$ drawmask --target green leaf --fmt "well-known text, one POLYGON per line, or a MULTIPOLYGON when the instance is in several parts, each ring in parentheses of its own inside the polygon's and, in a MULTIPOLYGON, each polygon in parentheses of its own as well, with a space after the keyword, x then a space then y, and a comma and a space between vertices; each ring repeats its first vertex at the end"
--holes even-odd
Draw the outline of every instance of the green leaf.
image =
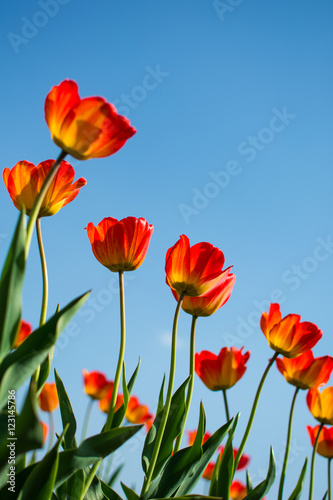
POLYGON ((58 468, 59 456, 58 452, 60 443, 66 431, 65 429, 56 444, 35 467, 24 484, 19 496, 19 500, 31 500, 32 498, 35 500, 49 500, 52 494, 58 468))
POLYGON ((21 299, 24 275, 25 267, 25 253, 26 231, 26 217, 23 211, 19 217, 3 269, 0 280, 0 361, 10 351, 15 340, 21 320, 21 299))
POLYGON ((234 466, 233 438, 239 418, 239 412, 233 421, 233 425, 229 433, 228 439, 220 460, 219 465, 217 472, 217 487, 215 492, 213 493, 217 496, 224 498, 228 498, 229 496, 230 486, 233 478, 234 466))
POLYGON ((327 489, 327 491, 324 496, 322 500, 327 500, 329 491, 327 489))
POLYGON ((138 494, 133 490, 121 482, 121 485, 124 492, 127 498, 127 500, 137 500, 140 498, 138 494))
MULTIPOLYGON (((161 444, 152 479, 156 478, 161 471, 165 464, 172 454, 174 441, 181 431, 182 425, 184 419, 185 405, 185 392, 189 381, 189 377, 176 391, 172 398, 168 417, 161 444)), ((156 416, 152 425, 147 434, 142 454, 142 466, 145 473, 147 473, 154 447, 155 441, 161 422, 165 406, 163 408, 156 416)))
POLYGON ((302 491, 304 486, 304 482, 306 473, 307 467, 308 458, 306 458, 299 477, 298 481, 294 490, 288 500, 300 500, 302 491))
POLYGON ((58 374, 56 370, 54 370, 55 374, 55 379, 57 390, 62 421, 63 427, 64 429, 68 424, 69 426, 64 439, 65 449, 77 448, 77 444, 75 436, 77 426, 76 421, 72 407, 68 396, 63 383, 58 374))
MULTIPOLYGON (((178 500, 202 500, 200 499, 207 500, 221 500, 221 498, 220 497, 212 496, 208 496, 198 495, 192 494, 194 495, 187 495, 174 497, 178 500)), ((157 500, 170 500, 170 497, 166 497, 168 498, 162 498, 157 500)))
POLYGON ((253 489, 251 478, 248 470, 246 470, 246 481, 247 493, 250 493, 253 489))
POLYGON ((111 489, 111 487, 101 480, 98 481, 100 481, 102 490, 105 497, 109 500, 122 500, 122 499, 115 491, 111 489))
POLYGON ((85 482, 85 474, 83 470, 84 469, 79 469, 68 479, 66 484, 67 486, 67 494, 66 498, 81 498, 82 493, 83 493, 85 482))
POLYGON ((73 301, 52 317, 42 326, 37 330, 30 334, 20 346, 14 351, 7 355, 1 364, 0 369, 0 377, 1 381, 0 392, 0 409, 7 404, 7 398, 8 390, 16 390, 34 373, 38 366, 42 363, 66 325, 85 301, 89 294, 84 294, 73 301))
POLYGON ((269 491, 275 479, 276 470, 274 454, 272 448, 270 450, 270 458, 268 472, 265 480, 255 487, 243 500, 261 500, 264 495, 269 491))
POLYGON ((124 464, 120 464, 116 469, 111 475, 107 483, 110 488, 112 486, 119 475, 124 466, 124 464))
POLYGON ((164 375, 160 391, 159 395, 157 408, 156 413, 157 414, 161 411, 164 405, 164 395, 165 379, 165 375, 164 375))

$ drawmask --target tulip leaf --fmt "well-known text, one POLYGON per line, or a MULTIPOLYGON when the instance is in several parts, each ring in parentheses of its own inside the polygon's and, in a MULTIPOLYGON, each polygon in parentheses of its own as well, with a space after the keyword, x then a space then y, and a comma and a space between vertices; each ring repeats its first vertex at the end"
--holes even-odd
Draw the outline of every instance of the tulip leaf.
POLYGON ((12 348, 20 325, 21 315, 21 298, 25 268, 25 253, 26 231, 26 217, 24 211, 21 211, 7 256, 2 272, 0 280, 0 361, 12 348))
POLYGON ((327 491, 324 496, 322 500, 327 500, 329 491, 327 489, 327 491))
POLYGON ((110 487, 112 486, 119 475, 124 466, 124 464, 120 464, 116 469, 111 475, 107 481, 107 485, 110 487))
MULTIPOLYGON (((200 499, 207 500, 221 500, 221 498, 219 497, 211 496, 207 496, 192 494, 193 495, 176 496, 177 500, 202 500, 200 499)), ((166 497, 168 498, 161 498, 157 500, 170 500, 170 497, 166 497)))
MULTIPOLYGON (((161 471, 165 464, 172 454, 174 441, 181 431, 182 425, 184 419, 185 405, 185 392, 189 381, 189 377, 177 390, 172 397, 169 413, 157 459, 153 474, 152 479, 156 478, 161 471)), ((142 454, 142 466, 145 473, 147 473, 151 457, 153 452, 155 441, 162 419, 165 407, 164 406, 156 416, 152 425, 147 434, 142 454)))
POLYGON ((308 459, 306 458, 299 477, 298 481, 294 490, 288 500, 300 500, 302 491, 304 486, 304 482, 307 468, 308 459))
POLYGON ((248 470, 246 470, 246 483, 247 493, 250 493, 253 489, 251 478, 248 470))
POLYGON ((264 495, 269 491, 275 479, 276 469, 274 454, 272 448, 270 450, 270 456, 268 472, 265 480, 255 487, 243 500, 261 500, 264 495))
POLYGON ((21 489, 18 500, 31 500, 32 497, 35 500, 47 500, 51 497, 55 482, 58 468, 59 458, 58 450, 61 442, 66 431, 65 429, 55 445, 34 468, 21 489))
POLYGON ((107 498, 109 500, 122 500, 122 498, 107 484, 101 480, 99 479, 101 486, 102 491, 106 499, 107 498))
POLYGON ((140 498, 138 494, 133 490, 121 482, 121 485, 124 492, 127 498, 127 500, 137 500, 140 498))
POLYGON ((164 405, 164 395, 165 379, 165 375, 164 375, 160 391, 159 395, 157 408, 156 410, 156 414, 158 414, 162 409, 164 405))
POLYGON ((85 474, 83 470, 84 469, 79 469, 68 479, 66 484, 67 494, 66 498, 81 498, 84 489, 85 481, 85 474))
POLYGON ((1 381, 0 396, 0 408, 7 404, 8 390, 16 390, 34 373, 37 368, 44 360, 48 353, 53 347, 61 332, 76 312, 82 305, 88 296, 88 294, 84 294, 73 301, 52 317, 42 326, 38 329, 30 334, 20 346, 14 351, 8 354, 3 361, 0 367, 0 377, 1 381))
POLYGON ((77 444, 75 436, 76 431, 77 427, 76 421, 72 407, 68 396, 63 383, 58 374, 56 370, 54 370, 55 374, 55 379, 59 402, 60 409, 63 428, 67 425, 69 426, 64 439, 64 448, 65 450, 73 448, 77 448, 77 444))

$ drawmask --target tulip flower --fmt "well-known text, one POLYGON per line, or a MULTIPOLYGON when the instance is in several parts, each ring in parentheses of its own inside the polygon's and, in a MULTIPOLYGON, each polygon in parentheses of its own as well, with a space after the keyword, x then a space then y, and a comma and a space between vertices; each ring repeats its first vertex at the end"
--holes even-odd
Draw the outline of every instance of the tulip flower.
MULTIPOLYGON (((240 470, 246 467, 247 467, 248 464, 250 460, 250 456, 245 454, 242 454, 240 458, 239 462, 237 466, 237 470, 240 470)), ((236 458, 238 450, 239 449, 235 448, 233 450, 234 458, 236 458)), ((219 448, 221 451, 221 457, 222 455, 224 450, 224 446, 222 446, 219 448)))
MULTIPOLYGON (((108 414, 110 406, 113 389, 111 389, 106 397, 100 400, 99 401, 99 407, 101 411, 107 414, 108 414)), ((122 405, 124 401, 123 395, 121 394, 117 394, 115 409, 114 411, 117 411, 122 405)))
MULTIPOLYGON (((3 172, 3 177, 5 185, 12 200, 17 209, 21 211, 24 206, 27 214, 29 215, 40 192, 43 184, 54 163, 54 160, 46 160, 36 166, 32 163, 25 161, 20 161, 11 169, 5 168, 3 172)), ((62 161, 56 174, 47 190, 38 213, 38 217, 42 217, 54 215, 64 206, 72 201, 77 195, 82 187, 86 184, 86 180, 82 177, 73 183, 75 173, 73 168, 67 161, 62 161)))
POLYGON ((16 348, 20 346, 23 342, 32 332, 32 327, 30 323, 23 320, 21 320, 20 327, 14 343, 13 348, 16 348))
POLYGON ((187 236, 181 235, 177 243, 167 251, 165 264, 166 278, 166 282, 172 290, 176 291, 179 295, 185 295, 193 297, 201 296, 213 288, 219 281, 222 277, 222 268, 224 264, 224 256, 221 250, 206 242, 199 243, 191 247, 187 236))
POLYGON ((212 479, 215 466, 215 463, 213 462, 209 462, 207 466, 202 475, 202 478, 207 479, 205 480, 211 481, 211 479, 212 479))
POLYGON ((294 358, 302 354, 310 349, 319 341, 322 336, 322 332, 315 324, 308 322, 300 322, 300 316, 295 314, 290 314, 282 319, 279 304, 270 304, 269 313, 263 312, 260 323, 261 328, 269 344, 272 349, 288 358, 294 358))
POLYGON ((128 119, 118 114, 116 108, 101 97, 90 97, 81 99, 78 92, 78 87, 75 81, 66 80, 53 87, 47 96, 45 103, 45 118, 55 144, 67 153, 80 160, 86 160, 90 158, 107 157, 117 152, 136 131, 130 124, 128 119))
POLYGON ((143 262, 146 255, 153 231, 153 226, 149 224, 144 218, 127 217, 119 221, 110 217, 102 220, 96 227, 90 222, 86 228, 93 252, 97 260, 111 271, 116 272, 131 271, 137 269, 143 262))
MULTIPOLYGON (((193 316, 200 317, 206 317, 212 315, 226 303, 230 297, 236 278, 234 274, 230 273, 230 268, 223 271, 219 281, 213 288, 203 295, 197 297, 185 296, 182 305, 182 309, 187 313, 193 316)), ((172 289, 172 293, 178 302, 180 296, 176 291, 172 289)))
MULTIPOLYGON (((188 442, 189 446, 192 446, 195 440, 197 434, 197 430, 193 431, 187 431, 188 438, 188 442)), ((206 431, 203 437, 202 444, 204 444, 212 435, 211 433, 207 432, 206 431)))
POLYGON ((49 430, 49 425, 45 424, 47 423, 41 422, 43 433, 43 444, 45 444, 49 430))
POLYGON ((149 411, 148 406, 140 404, 138 398, 132 395, 129 399, 128 406, 126 410, 125 416, 127 420, 131 423, 135 424, 139 424, 148 422, 152 420, 153 416, 149 411))
MULTIPOLYGON (((333 427, 328 428, 323 426, 320 433, 317 446, 317 453, 326 458, 331 459, 333 458, 333 427)), ((315 442, 320 426, 320 425, 313 427, 307 426, 307 428, 311 441, 312 446, 314 446, 315 442)))
POLYGON ((333 368, 333 358, 329 356, 314 358, 312 351, 310 350, 293 359, 283 358, 282 359, 276 358, 276 364, 278 369, 285 378, 287 382, 303 390, 323 386, 328 382, 333 368))
POLYGON ((106 376, 102 373, 97 371, 93 371, 89 372, 85 369, 83 370, 84 384, 84 389, 86 394, 95 400, 99 400, 105 398, 109 392, 113 387, 113 383, 107 380, 106 376))
POLYGON ((240 500, 244 499, 247 495, 247 490, 246 485, 237 480, 236 480, 234 481, 233 481, 230 487, 230 499, 233 500, 240 500))
POLYGON ((323 424, 329 425, 333 425, 333 387, 327 387, 320 393, 319 389, 315 388, 308 390, 306 401, 307 401, 307 405, 314 418, 318 421, 323 424))
POLYGON ((213 391, 224 390, 228 389, 235 385, 238 380, 243 376, 246 370, 246 364, 250 356, 250 351, 243 354, 242 352, 243 346, 240 350, 235 347, 224 347, 217 356, 209 351, 204 351, 195 354, 195 370, 197 374, 208 388, 213 391))
POLYGON ((44 411, 50 413, 57 408, 59 404, 57 391, 55 383, 45 383, 38 397, 38 403, 40 408, 44 411))

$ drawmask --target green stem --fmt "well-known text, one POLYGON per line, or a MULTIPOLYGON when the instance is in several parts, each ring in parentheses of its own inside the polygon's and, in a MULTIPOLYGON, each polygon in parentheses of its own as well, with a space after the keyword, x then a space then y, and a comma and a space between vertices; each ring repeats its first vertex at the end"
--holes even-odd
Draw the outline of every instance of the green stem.
MULTIPOLYGON (((121 372, 123 364, 125 349, 126 332, 125 313, 125 305, 124 288, 123 271, 119 271, 119 276, 120 304, 120 317, 121 331, 120 348, 113 388, 110 404, 109 413, 108 411, 107 421, 103 429, 103 432, 111 429, 117 399, 119 382, 120 382, 121 372)), ((93 465, 86 479, 85 486, 81 496, 81 500, 83 500, 87 492, 94 477, 101 462, 101 458, 93 465)))
POLYGON ((185 405, 185 410, 184 419, 181 431, 177 438, 174 450, 174 454, 179 450, 185 427, 188 415, 192 397, 193 391, 194 382, 195 362, 195 338, 196 324, 198 317, 196 316, 192 316, 191 330, 190 349, 190 369, 189 373, 190 377, 189 383, 185 405))
POLYGON ((171 354, 170 369, 167 396, 161 421, 155 441, 153 450, 147 473, 145 477, 141 493, 141 497, 146 492, 152 479, 154 470, 157 460, 169 412, 171 404, 172 394, 175 374, 176 354, 177 329, 180 310, 185 295, 184 291, 180 297, 176 309, 173 324, 171 354))
POLYGON ((67 154, 65 151, 61 151, 57 159, 54 163, 43 184, 41 190, 38 195, 36 199, 33 207, 30 213, 29 220, 27 227, 27 235, 25 251, 25 258, 27 259, 30 247, 31 241, 32 236, 35 223, 38 217, 39 211, 46 193, 62 162, 67 154))
POLYGON ((328 500, 331 500, 331 458, 329 458, 328 461, 328 500))
POLYGON ((52 412, 49 412, 49 425, 50 423, 49 432, 49 442, 48 451, 50 451, 52 447, 54 434, 54 421, 52 412))
POLYGON ((38 217, 36 221, 36 228, 38 244, 40 256, 42 272, 43 289, 42 300, 42 304, 40 318, 39 326, 41 326, 45 323, 47 311, 48 295, 48 275, 46 261, 45 254, 42 237, 41 228, 41 219, 38 217))
POLYGON ((293 417, 295 404, 298 392, 299 392, 299 387, 296 387, 292 401, 289 418, 288 427, 286 447, 281 475, 279 487, 278 498, 278 500, 282 500, 284 484, 286 472, 288 461, 290 446, 292 427, 293 417))
POLYGON ((90 398, 88 404, 85 415, 82 433, 81 440, 81 442, 85 439, 87 432, 88 425, 91 413, 92 407, 93 407, 94 399, 90 398))
POLYGON ((234 471, 236 471, 239 461, 244 449, 247 440, 251 429, 255 414, 259 399, 261 392, 263 386, 268 373, 271 367, 280 353, 275 352, 273 356, 270 360, 268 364, 260 381, 254 400, 252 408, 247 426, 241 443, 236 456, 234 466, 234 471))
POLYGON ((223 396, 225 409, 227 421, 228 423, 230 420, 230 415, 228 405, 226 391, 225 389, 222 390, 223 396))
POLYGON ((312 500, 313 493, 314 475, 315 458, 317 447, 318 442, 320 434, 321 431, 324 425, 325 424, 321 423, 317 434, 313 448, 311 463, 310 481, 309 496, 309 500, 312 500))

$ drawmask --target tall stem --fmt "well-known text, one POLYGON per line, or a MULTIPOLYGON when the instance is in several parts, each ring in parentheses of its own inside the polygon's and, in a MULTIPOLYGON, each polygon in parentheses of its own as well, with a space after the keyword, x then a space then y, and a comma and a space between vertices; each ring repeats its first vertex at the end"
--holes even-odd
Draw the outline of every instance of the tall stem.
POLYGON ((185 410, 184 419, 181 431, 177 438, 174 450, 174 453, 178 451, 180 447, 181 442, 185 428, 191 402, 193 391, 194 382, 195 360, 195 338, 196 324, 198 317, 196 316, 192 316, 191 330, 190 349, 190 368, 189 372, 190 378, 187 394, 185 405, 185 410))
POLYGON ((333 459, 329 458, 328 459, 328 500, 331 500, 331 460, 333 459))
POLYGON ((312 500, 313 492, 314 476, 315 458, 317 447, 318 442, 320 433, 324 425, 325 424, 321 423, 314 443, 312 455, 311 464, 310 481, 309 496, 309 500, 312 500))
POLYGON ((83 428, 82 432, 81 441, 82 442, 86 436, 87 432, 88 425, 94 401, 92 398, 90 398, 88 404, 84 420, 83 428))
POLYGON ((292 427, 293 416, 295 404, 298 392, 299 392, 299 387, 296 387, 292 401, 289 418, 288 427, 286 447, 281 475, 279 487, 278 498, 278 500, 282 500, 283 493, 284 483, 286 472, 288 461, 290 446, 292 427))
POLYGON ((38 217, 36 221, 36 228, 38 244, 40 256, 42 272, 43 291, 42 294, 42 302, 39 327, 45 323, 47 311, 48 295, 48 275, 46 261, 45 254, 42 237, 41 228, 41 219, 38 217))
POLYGON ((64 159, 67 154, 65 151, 61 151, 57 159, 54 163, 43 184, 41 190, 38 195, 35 202, 33 207, 30 213, 29 220, 27 228, 27 235, 25 251, 25 256, 27 260, 27 257, 29 252, 34 226, 38 216, 39 212, 41 206, 46 193, 52 181, 58 170, 61 163, 64 159))
POLYGON ((184 291, 178 301, 173 322, 172 339, 171 355, 169 379, 167 395, 160 425, 155 441, 153 450, 147 473, 145 477, 141 493, 141 497, 146 492, 152 479, 154 470, 157 460, 163 436, 171 404, 172 394, 175 374, 176 354, 177 329, 180 310, 185 295, 184 291))
POLYGON ((260 381, 254 400, 252 408, 247 426, 241 443, 236 456, 234 464, 234 471, 236 471, 239 461, 244 449, 247 440, 251 429, 255 414, 259 399, 261 392, 263 386, 268 373, 271 367, 280 353, 275 352, 273 356, 270 360, 268 364, 260 381))
POLYGON ((224 389, 222 390, 223 396, 225 409, 227 422, 230 421, 230 416, 228 404, 227 399, 226 390, 224 389))

